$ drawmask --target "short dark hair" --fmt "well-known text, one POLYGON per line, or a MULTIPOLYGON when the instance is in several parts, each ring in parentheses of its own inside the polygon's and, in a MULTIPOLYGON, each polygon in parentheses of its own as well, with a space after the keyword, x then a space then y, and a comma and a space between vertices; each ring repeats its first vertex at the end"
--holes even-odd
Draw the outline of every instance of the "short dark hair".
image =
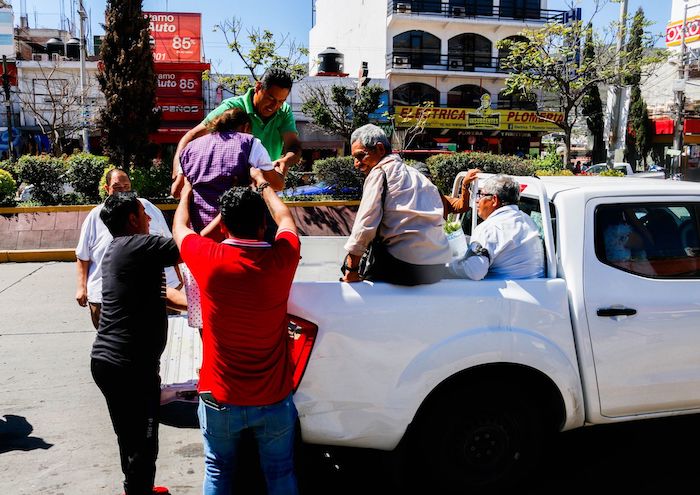
POLYGON ((224 132, 237 131, 243 126, 252 123, 249 116, 244 109, 236 107, 225 111, 220 115, 215 118, 206 125, 207 129, 211 132, 224 132))
POLYGON ((287 71, 280 68, 273 67, 266 70, 260 81, 262 85, 263 89, 268 89, 272 86, 276 86, 285 89, 291 90, 293 83, 292 75, 287 71))
POLYGON ((138 215, 138 201, 136 193, 130 192, 120 192, 115 194, 108 196, 100 212, 100 218, 107 227, 112 236, 115 237, 127 235, 128 228, 127 227, 130 214, 138 215))
POLYGON ((125 170, 115 167, 110 169, 109 169, 105 176, 105 183, 108 187, 109 186, 112 178, 115 173, 122 172, 128 176, 128 175, 125 170))
POLYGON ((265 225, 265 217, 266 205, 260 194, 256 193, 248 187, 236 186, 230 189, 223 194, 220 199, 220 207, 223 223, 231 234, 237 237, 251 239, 256 239, 259 229, 265 225))

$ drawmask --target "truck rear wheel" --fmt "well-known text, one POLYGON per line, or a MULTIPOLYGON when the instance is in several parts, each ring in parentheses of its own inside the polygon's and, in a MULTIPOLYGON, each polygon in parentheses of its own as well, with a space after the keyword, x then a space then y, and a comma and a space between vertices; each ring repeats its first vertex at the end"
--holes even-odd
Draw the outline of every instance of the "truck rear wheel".
POLYGON ((436 483, 443 486, 445 494, 463 490, 481 490, 496 491, 506 488, 523 479, 526 473, 533 468, 540 456, 543 431, 542 420, 535 405, 513 390, 492 391, 481 388, 467 392, 451 393, 433 406, 425 416, 418 433, 421 445, 417 446, 422 464, 430 469, 431 484, 436 483))

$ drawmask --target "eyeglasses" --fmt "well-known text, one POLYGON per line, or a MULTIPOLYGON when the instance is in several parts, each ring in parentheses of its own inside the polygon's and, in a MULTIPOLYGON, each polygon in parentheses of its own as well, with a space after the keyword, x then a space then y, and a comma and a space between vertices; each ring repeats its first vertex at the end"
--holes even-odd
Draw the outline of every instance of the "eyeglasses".
POLYGON ((478 191, 476 195, 476 200, 478 201, 483 198, 487 197, 491 197, 495 195, 496 194, 483 193, 482 191, 478 191))

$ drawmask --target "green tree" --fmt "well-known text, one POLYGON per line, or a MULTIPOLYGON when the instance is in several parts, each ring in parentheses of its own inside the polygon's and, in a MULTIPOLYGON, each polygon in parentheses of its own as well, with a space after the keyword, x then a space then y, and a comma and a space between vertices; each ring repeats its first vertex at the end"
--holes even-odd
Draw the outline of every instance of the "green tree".
POLYGON ((380 107, 380 95, 384 92, 383 88, 377 85, 362 86, 359 90, 338 84, 330 86, 317 86, 307 85, 302 92, 304 101, 302 105, 302 112, 312 118, 315 126, 330 134, 335 134, 343 137, 347 147, 352 133, 357 128, 370 122, 369 115, 380 107))
MULTIPOLYGON (((625 153, 627 161, 635 164, 641 159, 646 166, 646 159, 650 146, 648 129, 650 125, 645 103, 640 90, 641 76, 640 71, 631 71, 625 79, 625 83, 631 86, 630 110, 628 120, 628 130, 626 138, 626 148, 625 153)), ((640 7, 633 17, 629 40, 627 46, 627 56, 629 60, 637 61, 643 57, 643 51, 645 44, 645 39, 650 37, 644 30, 651 24, 646 19, 642 8, 640 7)))
POLYGON ((539 29, 526 29, 521 33, 528 41, 503 40, 498 43, 498 48, 508 50, 509 54, 503 61, 503 67, 511 71, 506 81, 506 93, 532 93, 542 90, 548 98, 540 103, 538 109, 541 120, 552 122, 564 132, 565 148, 564 163, 570 166, 571 135, 573 127, 581 112, 584 98, 594 86, 612 84, 632 73, 638 73, 643 77, 653 64, 665 60, 665 51, 653 50, 653 43, 648 38, 643 41, 642 56, 638 59, 628 59, 624 53, 618 53, 612 44, 603 42, 593 34, 591 38, 593 58, 581 58, 577 55, 587 30, 579 20, 570 24, 549 23, 539 29), (546 118, 541 112, 554 110, 563 113, 563 120, 546 118))
POLYGON ((154 155, 154 147, 149 141, 149 134, 157 130, 160 119, 155 103, 156 89, 157 85, 150 42, 149 22, 143 13, 141 0, 108 0, 106 12, 105 37, 101 49, 101 59, 104 65, 103 69, 98 75, 98 81, 106 99, 106 106, 100 111, 99 126, 102 131, 102 140, 105 154, 110 158, 110 162, 121 168, 127 169, 131 166, 142 167, 150 167, 150 160, 154 155))
POLYGON ((253 28, 244 31, 242 21, 236 16, 214 25, 214 32, 221 31, 230 50, 241 59, 249 75, 236 75, 230 76, 216 75, 212 76, 216 83, 237 95, 243 94, 261 78, 265 70, 272 67, 282 68, 290 72, 294 80, 299 80, 307 74, 307 64, 303 59, 308 56, 308 49, 298 43, 287 35, 277 37, 268 29, 253 28), (245 51, 244 45, 249 45, 250 49, 245 51), (285 49, 287 54, 281 54, 285 49))
MULTIPOLYGON (((592 85, 586 92, 582 101, 582 113, 586 118, 586 123, 589 131, 593 139, 593 144, 591 156, 592 163, 597 163, 605 161, 606 157, 606 153, 604 139, 604 121, 602 105, 599 89, 597 85, 592 85)), ((595 50, 593 40, 593 32, 592 25, 588 24, 586 31, 586 38, 583 53, 583 57, 585 61, 591 61, 595 59, 595 50)))

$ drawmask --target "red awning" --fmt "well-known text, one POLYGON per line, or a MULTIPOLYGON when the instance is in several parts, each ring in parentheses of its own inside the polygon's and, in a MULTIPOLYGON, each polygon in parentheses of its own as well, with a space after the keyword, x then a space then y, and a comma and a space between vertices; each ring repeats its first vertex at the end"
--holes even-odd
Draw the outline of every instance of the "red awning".
POLYGON ((684 121, 684 133, 689 134, 700 134, 700 119, 692 118, 686 118, 684 121))
POLYGON ((656 135, 663 135, 665 134, 672 135, 674 131, 674 121, 671 119, 660 119, 653 121, 654 133, 656 135))

